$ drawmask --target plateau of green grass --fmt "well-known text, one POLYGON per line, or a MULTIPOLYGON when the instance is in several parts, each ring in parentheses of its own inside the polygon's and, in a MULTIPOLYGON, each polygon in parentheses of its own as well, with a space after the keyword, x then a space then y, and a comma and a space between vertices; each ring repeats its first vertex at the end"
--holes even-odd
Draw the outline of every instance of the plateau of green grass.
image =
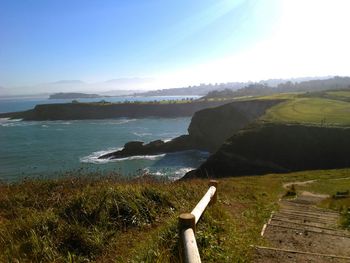
POLYGON ((303 98, 301 97, 288 100, 269 109, 262 118, 263 121, 278 123, 290 123, 307 124, 327 126, 350 126, 350 103, 343 101, 316 97, 308 98, 307 97, 303 98))
MULTIPOLYGON (((127 182, 113 177, 101 178, 72 177, 54 180, 36 180, 0 186, 0 262, 179 262, 178 251, 178 243, 177 216, 183 212, 190 212, 208 188, 208 180, 192 180, 169 183, 143 179, 127 182)), ((207 209, 197 226, 196 237, 203 262, 251 262, 252 244, 264 245, 264 241, 260 236, 261 228, 277 205, 279 198, 286 193, 282 183, 294 181, 317 180, 314 184, 303 185, 305 190, 331 193, 350 188, 350 180, 344 178, 350 174, 350 168, 341 170, 315 171, 257 176, 226 178, 219 182, 217 203, 207 209)))
POLYGON ((331 91, 325 92, 328 94, 335 97, 342 99, 350 99, 350 90, 344 90, 340 91, 331 91))

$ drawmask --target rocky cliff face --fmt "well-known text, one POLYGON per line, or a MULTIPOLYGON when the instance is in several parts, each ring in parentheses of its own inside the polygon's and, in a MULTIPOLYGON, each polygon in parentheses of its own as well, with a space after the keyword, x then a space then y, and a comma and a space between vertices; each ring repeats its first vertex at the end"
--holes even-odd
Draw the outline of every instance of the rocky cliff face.
POLYGON ((238 175, 253 175, 315 169, 328 169, 350 167, 350 128, 338 128, 291 125, 266 124, 253 126, 240 131, 234 135, 222 145, 218 151, 209 157, 207 161, 201 165, 198 169, 187 174, 184 178, 202 177, 208 175, 215 177, 226 177, 238 175))
POLYGON ((119 118, 123 117, 130 118, 161 117, 167 118, 191 116, 197 111, 207 108, 221 106, 229 101, 203 101, 194 101, 190 103, 121 103, 117 104, 111 103, 74 103, 52 104, 47 104, 37 105, 31 110, 21 112, 7 113, 1 113, 0 117, 19 118, 25 120, 72 120, 95 119, 104 119, 119 118))
POLYGON ((205 109, 195 113, 188 128, 189 135, 194 144, 202 147, 212 152, 218 149, 226 139, 230 138, 233 134, 241 129, 264 114, 267 109, 281 102, 283 100, 253 100, 249 101, 239 101, 220 106, 215 108, 205 109))
POLYGON ((281 102, 281 100, 254 100, 250 101, 233 102, 214 108, 210 108, 196 112, 192 119, 188 130, 189 134, 178 137, 166 143, 160 140, 154 141, 148 144, 141 142, 128 142, 121 151, 118 151, 101 156, 100 158, 121 158, 136 155, 155 154, 172 152, 196 149, 213 152, 219 148, 227 138, 231 137, 236 132, 265 113, 266 109, 281 102))

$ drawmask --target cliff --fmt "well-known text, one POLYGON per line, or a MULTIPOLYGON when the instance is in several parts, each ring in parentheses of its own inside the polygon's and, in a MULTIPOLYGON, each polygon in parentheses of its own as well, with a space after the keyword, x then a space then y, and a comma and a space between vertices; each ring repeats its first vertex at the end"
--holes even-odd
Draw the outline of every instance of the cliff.
POLYGON ((34 109, 22 112, 6 113, 0 114, 1 118, 9 117, 10 118, 17 118, 25 120, 70 120, 93 119, 105 119, 126 117, 129 118, 162 117, 179 117, 192 116, 195 112, 203 109, 223 105, 229 101, 206 101, 196 101, 185 103, 121 103, 117 104, 109 103, 75 103, 49 104, 37 105, 34 109))
POLYGON ((235 134, 221 146, 219 150, 209 157, 198 169, 187 174, 184 178, 202 177, 208 175, 215 177, 226 177, 242 175, 253 175, 271 173, 276 173, 317 169, 328 169, 350 167, 350 128, 324 127, 297 125, 269 124, 257 124, 240 131, 235 134))
POLYGON ((236 132, 265 113, 266 109, 281 102, 281 100, 252 100, 250 101, 241 101, 233 102, 214 108, 206 109, 196 112, 192 118, 191 122, 188 129, 188 135, 183 135, 174 139, 169 142, 164 142, 160 140, 154 141, 148 144, 141 142, 128 142, 121 151, 112 152, 102 156, 99 158, 121 158, 136 155, 157 154, 195 149, 213 152, 219 148, 225 140, 232 136, 236 132))
POLYGON ((93 94, 79 93, 69 93, 62 92, 58 93, 52 94, 49 96, 49 99, 71 99, 88 98, 102 98, 107 96, 102 96, 97 94, 93 94))
POLYGON ((199 145, 203 148, 213 151, 217 150, 222 145, 224 141, 232 136, 236 132, 263 115, 267 109, 285 100, 251 100, 249 101, 239 101, 227 104, 214 108, 201 110, 195 113, 188 128, 188 133, 195 145, 199 145))

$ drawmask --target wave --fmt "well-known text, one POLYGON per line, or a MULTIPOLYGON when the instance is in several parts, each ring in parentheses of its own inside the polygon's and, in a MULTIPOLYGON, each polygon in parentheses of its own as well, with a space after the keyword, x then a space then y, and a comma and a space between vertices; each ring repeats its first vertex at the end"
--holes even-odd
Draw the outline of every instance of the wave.
POLYGON ((85 163, 93 163, 97 164, 110 162, 110 160, 108 159, 97 159, 101 156, 108 153, 115 151, 121 150, 123 148, 110 148, 106 150, 97 151, 92 153, 91 154, 80 158, 80 162, 85 163))
POLYGON ((133 134, 139 137, 143 137, 152 135, 152 133, 143 133, 133 132, 133 134))
POLYGON ((156 160, 165 156, 165 154, 151 155, 141 155, 128 157, 111 159, 98 159, 99 157, 103 155, 114 151, 118 151, 124 148, 109 148, 111 149, 101 151, 97 151, 90 154, 91 155, 85 156, 80 158, 80 162, 84 163, 88 163, 101 164, 112 162, 117 162, 133 160, 156 160))
POLYGON ((16 127, 29 126, 37 124, 35 123, 37 122, 29 121, 22 121, 22 119, 14 119, 4 118, 0 118, 0 126, 3 127, 16 127))
POLYGON ((147 167, 142 169, 143 174, 149 174, 153 176, 159 177, 163 177, 168 175, 167 174, 166 172, 161 172, 160 170, 156 171, 151 171, 150 167, 147 167))
POLYGON ((96 124, 101 125, 99 124, 110 125, 118 125, 125 124, 130 122, 134 122, 138 120, 139 119, 118 119, 112 120, 114 119, 107 119, 109 120, 104 120, 92 122, 89 123, 92 124, 96 124))
POLYGON ((184 175, 192 170, 197 169, 193 167, 185 167, 181 168, 175 171, 174 176, 169 177, 174 180, 177 180, 183 177, 184 175))
POLYGON ((117 162, 121 161, 136 160, 157 160, 165 156, 167 154, 160 154, 156 155, 142 155, 127 157, 123 158, 109 159, 109 161, 117 162))
POLYGON ((155 171, 157 172, 148 172, 152 175, 160 177, 165 176, 166 176, 166 173, 163 173, 159 171, 155 171))
POLYGON ((4 118, 0 118, 0 123, 3 122, 17 122, 23 120, 21 119, 16 119, 4 118))
POLYGON ((183 167, 173 171, 175 170, 170 171, 166 169, 163 169, 154 171, 150 171, 150 169, 148 168, 143 169, 144 172, 151 175, 158 177, 165 178, 171 181, 173 181, 177 180, 181 178, 187 173, 192 170, 197 169, 193 167, 183 167))

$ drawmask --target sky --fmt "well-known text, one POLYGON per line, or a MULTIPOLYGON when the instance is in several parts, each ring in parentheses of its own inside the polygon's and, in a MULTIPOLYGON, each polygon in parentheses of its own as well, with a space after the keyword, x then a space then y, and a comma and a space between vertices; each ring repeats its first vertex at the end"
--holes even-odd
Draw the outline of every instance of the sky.
POLYGON ((345 0, 144 0, 0 0, 0 91, 30 93, 45 92, 64 80, 65 86, 71 80, 75 80, 68 89, 87 89, 99 91, 106 89, 151 89, 179 87, 204 83, 217 83, 233 81, 257 81, 262 79, 337 75, 350 75, 350 34, 348 34, 350 22, 350 1, 345 0))

